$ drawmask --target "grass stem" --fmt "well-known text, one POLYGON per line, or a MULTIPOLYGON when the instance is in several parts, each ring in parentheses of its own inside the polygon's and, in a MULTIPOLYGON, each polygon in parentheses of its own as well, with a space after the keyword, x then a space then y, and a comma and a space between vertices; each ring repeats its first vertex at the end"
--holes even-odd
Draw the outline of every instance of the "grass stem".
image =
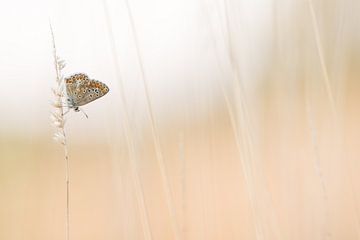
POLYGON ((55 97, 55 102, 52 104, 55 109, 51 116, 53 121, 54 125, 57 126, 57 131, 54 138, 60 142, 63 146, 64 150, 65 166, 65 171, 66 193, 66 240, 70 240, 70 167, 68 151, 66 138, 64 113, 62 101, 64 97, 63 86, 64 85, 63 78, 61 71, 65 66, 65 62, 58 57, 56 47, 54 34, 53 29, 50 22, 50 27, 52 39, 53 51, 54 62, 56 73, 56 78, 57 88, 53 90, 55 97))
POLYGON ((129 149, 129 156, 131 171, 132 181, 134 184, 135 192, 140 214, 144 238, 146 240, 151 240, 152 236, 148 213, 145 200, 143 188, 141 183, 139 171, 137 162, 136 157, 135 146, 133 133, 131 129, 130 122, 130 117, 127 103, 124 90, 124 86, 122 76, 121 78, 120 65, 117 56, 117 49, 110 17, 106 0, 102 1, 104 9, 107 27, 111 49, 113 63, 115 68, 115 72, 118 83, 121 101, 121 108, 124 118, 122 122, 125 133, 125 135, 128 151, 129 149))
POLYGON ((142 59, 139 45, 138 36, 135 25, 131 9, 128 0, 124 0, 126 7, 128 11, 130 23, 136 47, 136 51, 140 67, 141 75, 142 80, 145 91, 146 102, 147 106, 147 110, 150 121, 152 135, 153 139, 156 156, 160 170, 161 177, 163 185, 163 189, 165 193, 167 207, 170 215, 172 228, 175 239, 178 240, 180 239, 180 233, 175 210, 174 203, 169 182, 165 165, 164 159, 161 148, 159 136, 153 111, 149 90, 142 59))

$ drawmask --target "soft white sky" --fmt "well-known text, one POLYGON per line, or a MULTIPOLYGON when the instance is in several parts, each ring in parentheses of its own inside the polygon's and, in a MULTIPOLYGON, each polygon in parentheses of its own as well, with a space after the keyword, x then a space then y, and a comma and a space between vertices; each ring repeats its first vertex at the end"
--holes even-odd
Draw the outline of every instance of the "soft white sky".
MULTIPOLYGON (((1 86, 0 91, 1 133, 32 134, 42 129, 48 130, 51 94, 50 89, 54 84, 54 73, 49 26, 50 17, 55 33, 59 55, 67 61, 67 67, 63 70, 67 75, 76 72, 85 72, 90 76, 106 83, 111 89, 107 96, 84 107, 91 119, 87 123, 100 126, 105 124, 110 112, 120 106, 117 81, 114 68, 102 0, 68 0, 56 1, 38 0, 32 1, 22 0, 4 1, 0 1, 0 76, 1 86)), ((129 0, 137 30, 147 79, 156 112, 160 116, 173 113, 188 104, 201 104, 205 96, 209 97, 216 78, 226 78, 218 68, 215 58, 214 37, 223 69, 229 69, 222 32, 224 22, 223 1, 189 0, 129 0)), ((240 43, 242 55, 240 59, 244 66, 244 80, 251 82, 257 78, 252 74, 263 65, 261 60, 266 53, 268 35, 270 30, 271 0, 244 1, 235 1, 238 8, 232 9, 231 15, 236 17, 231 20, 242 26, 239 35, 244 36, 240 43)), ((134 115, 140 120, 144 115, 144 95, 134 41, 130 26, 128 13, 124 1, 107 0, 117 48, 117 52, 128 101, 134 115)), ((82 115, 71 113, 70 120, 73 126, 82 128, 84 119, 82 115)), ((233 25, 236 29, 240 25, 233 25)))

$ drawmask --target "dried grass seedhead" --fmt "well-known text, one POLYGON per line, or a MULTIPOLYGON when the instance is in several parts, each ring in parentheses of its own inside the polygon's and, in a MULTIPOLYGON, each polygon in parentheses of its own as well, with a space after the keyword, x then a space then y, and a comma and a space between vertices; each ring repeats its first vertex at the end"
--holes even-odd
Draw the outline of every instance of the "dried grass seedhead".
POLYGON ((66 144, 65 129, 64 131, 65 124, 63 100, 65 95, 64 92, 64 78, 62 72, 65 66, 65 61, 61 59, 57 56, 54 34, 50 23, 51 34, 52 36, 53 50, 54 62, 56 73, 56 86, 52 90, 54 98, 52 105, 53 109, 51 113, 50 120, 51 118, 52 123, 56 128, 54 135, 54 139, 64 145, 66 144))

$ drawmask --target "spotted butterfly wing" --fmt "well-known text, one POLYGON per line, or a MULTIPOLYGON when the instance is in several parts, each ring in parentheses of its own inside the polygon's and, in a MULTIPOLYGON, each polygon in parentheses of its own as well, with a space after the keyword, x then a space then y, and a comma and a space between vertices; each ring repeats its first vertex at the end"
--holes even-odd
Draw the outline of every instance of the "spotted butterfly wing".
POLYGON ((71 76, 65 79, 67 93, 71 107, 76 107, 84 105, 97 99, 103 96, 109 92, 109 88, 103 83, 99 81, 89 79, 87 75, 82 73, 78 73, 71 76))
POLYGON ((67 96, 75 106, 76 101, 77 103, 78 98, 82 98, 81 93, 79 97, 80 89, 79 91, 79 86, 84 84, 84 83, 89 81, 89 79, 87 75, 86 74, 78 73, 79 74, 75 74, 67 78, 65 78, 66 90, 67 96))
POLYGON ((84 85, 80 85, 79 87, 79 91, 83 96, 78 98, 77 105, 80 106, 84 105, 97 99, 103 96, 109 92, 109 88, 103 83, 99 81, 95 80, 88 80, 90 81, 84 83, 84 85))

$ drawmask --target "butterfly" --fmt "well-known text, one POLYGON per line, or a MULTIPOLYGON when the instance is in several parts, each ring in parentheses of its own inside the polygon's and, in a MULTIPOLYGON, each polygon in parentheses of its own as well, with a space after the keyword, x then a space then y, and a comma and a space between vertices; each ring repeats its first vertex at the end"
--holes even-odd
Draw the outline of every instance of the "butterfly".
POLYGON ((69 109, 74 109, 75 113, 80 111, 79 107, 89 103, 103 96, 109 92, 109 88, 103 83, 99 81, 91 79, 85 74, 81 73, 78 73, 65 78, 65 82, 67 98, 67 104, 69 109))

